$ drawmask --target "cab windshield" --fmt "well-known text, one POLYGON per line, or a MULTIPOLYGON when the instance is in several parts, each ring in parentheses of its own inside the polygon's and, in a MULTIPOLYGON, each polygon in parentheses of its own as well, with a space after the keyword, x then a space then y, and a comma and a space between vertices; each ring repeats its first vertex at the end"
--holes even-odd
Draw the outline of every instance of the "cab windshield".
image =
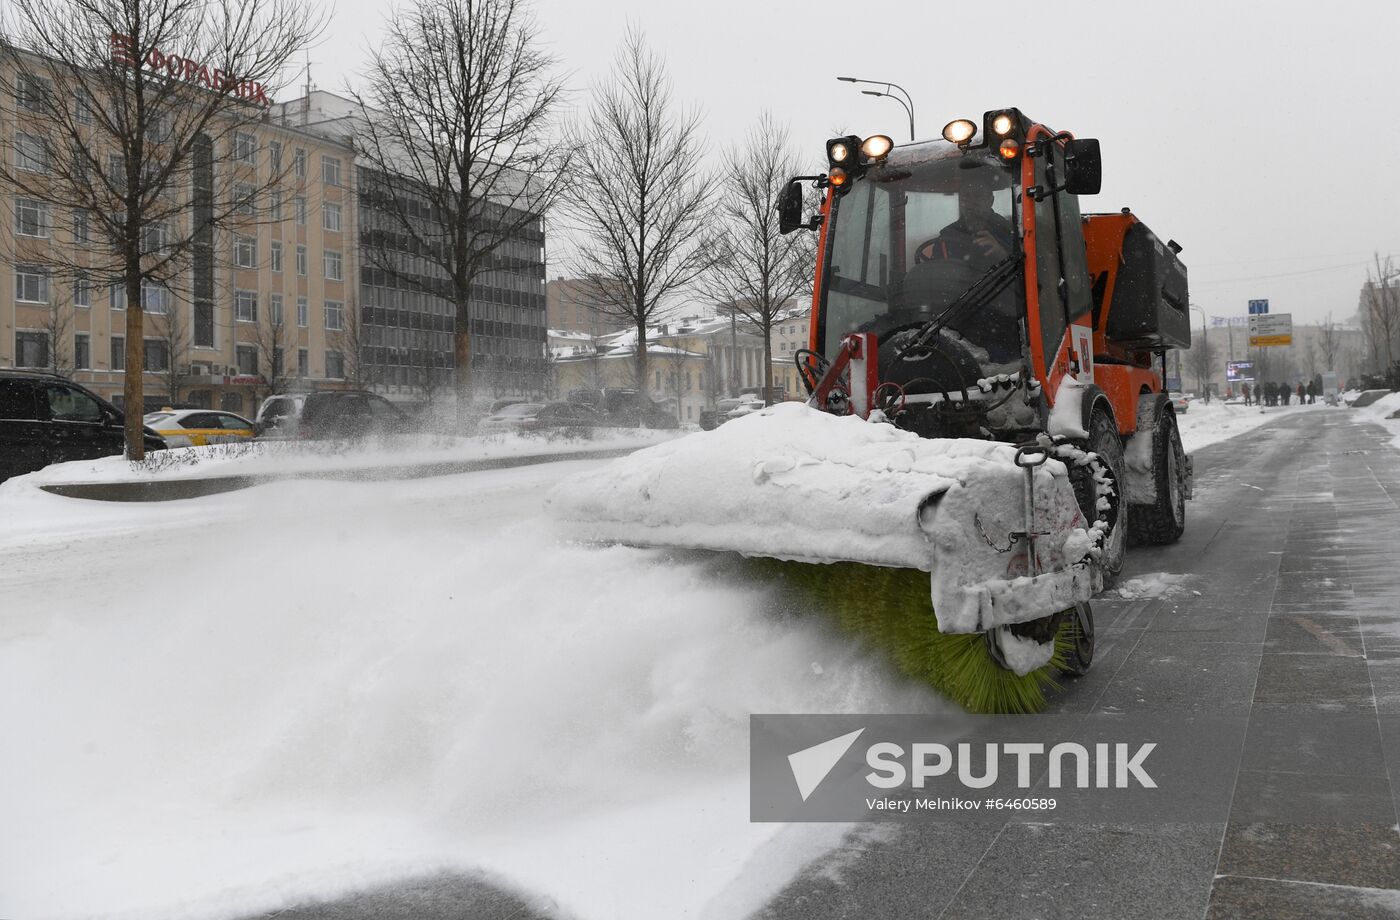
MULTIPOLYGON (((931 142, 897 149, 887 161, 867 171, 834 206, 830 217, 834 222, 823 287, 823 342, 825 355, 835 355, 842 336, 852 332, 872 332, 881 338, 941 315, 978 280, 1018 255, 1020 244, 1017 227, 1015 171, 986 152, 964 152, 947 143, 931 142)), ((1024 285, 1011 283, 989 302, 951 314, 947 327, 986 354, 978 357, 985 363, 1014 362, 1020 354, 1019 321, 1024 312, 1024 285)))

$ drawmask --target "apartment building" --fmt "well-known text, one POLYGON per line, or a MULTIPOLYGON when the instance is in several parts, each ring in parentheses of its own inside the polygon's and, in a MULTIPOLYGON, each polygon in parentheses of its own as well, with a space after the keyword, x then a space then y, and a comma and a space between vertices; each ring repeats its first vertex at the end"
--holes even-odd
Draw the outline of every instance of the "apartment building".
MULTIPOLYGON (((387 214, 410 213, 418 223, 415 231, 419 239, 434 239, 438 216, 425 196, 414 196, 403 181, 389 182, 361 163, 356 166, 358 194, 360 343, 362 375, 367 383, 390 398, 421 399, 451 382, 456 363, 454 346, 455 308, 447 275, 420 251, 387 214)), ((485 272, 475 282, 469 304, 473 386, 480 400, 512 395, 542 395, 548 384, 544 234, 542 220, 536 217, 494 253, 485 272)), ((352 100, 324 91, 314 91, 301 98, 272 107, 275 122, 340 143, 350 144, 364 116, 352 100)), ((506 217, 501 208, 495 220, 506 217)))

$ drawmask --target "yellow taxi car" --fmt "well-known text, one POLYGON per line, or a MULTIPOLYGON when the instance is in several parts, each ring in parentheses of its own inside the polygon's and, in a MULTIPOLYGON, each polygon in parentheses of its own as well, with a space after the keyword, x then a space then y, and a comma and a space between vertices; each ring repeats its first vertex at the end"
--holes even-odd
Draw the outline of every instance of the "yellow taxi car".
POLYGON ((200 409, 167 409, 144 415, 144 424, 159 433, 171 448, 208 445, 250 440, 255 436, 255 427, 253 422, 243 417, 229 412, 200 409))

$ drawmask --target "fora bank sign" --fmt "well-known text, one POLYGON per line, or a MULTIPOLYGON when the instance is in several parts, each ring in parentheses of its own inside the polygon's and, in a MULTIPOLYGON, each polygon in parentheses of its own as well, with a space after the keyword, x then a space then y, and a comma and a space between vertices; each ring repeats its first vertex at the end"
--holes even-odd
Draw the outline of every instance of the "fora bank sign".
POLYGON ((110 37, 111 57, 114 62, 133 67, 144 66, 150 70, 164 73, 172 79, 198 84, 217 92, 229 93, 256 105, 271 106, 264 85, 257 81, 239 79, 216 68, 212 69, 198 61, 152 48, 142 61, 134 39, 130 36, 113 32, 110 37))

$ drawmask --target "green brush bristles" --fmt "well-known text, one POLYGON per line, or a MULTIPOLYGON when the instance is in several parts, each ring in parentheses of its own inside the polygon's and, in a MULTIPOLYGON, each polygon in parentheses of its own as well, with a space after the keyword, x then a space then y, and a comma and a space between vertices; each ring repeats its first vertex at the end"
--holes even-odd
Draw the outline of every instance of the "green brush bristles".
POLYGON ((765 580, 779 581, 792 598, 834 615, 844 630, 867 639, 892 656, 901 670, 911 677, 929 684, 972 713, 1016 714, 1037 712, 1046 704, 1046 690, 1058 686, 1055 679, 1072 647, 1074 621, 1071 617, 1057 634, 1055 652, 1049 664, 1022 677, 999 666, 990 656, 983 634, 944 634, 939 632, 930 601, 929 574, 915 570, 868 566, 855 563, 810 564, 764 559, 747 560, 765 580))

